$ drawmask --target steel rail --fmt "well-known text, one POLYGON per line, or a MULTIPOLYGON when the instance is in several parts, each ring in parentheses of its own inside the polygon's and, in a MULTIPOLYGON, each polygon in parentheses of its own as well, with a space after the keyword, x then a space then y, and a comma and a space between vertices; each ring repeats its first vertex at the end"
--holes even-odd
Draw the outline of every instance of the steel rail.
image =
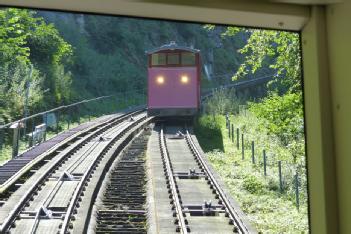
POLYGON ((80 194, 82 191, 83 187, 97 162, 102 158, 104 154, 103 151, 116 143, 115 141, 120 137, 123 132, 136 125, 142 122, 146 117, 146 115, 144 115, 133 122, 127 125, 123 128, 118 130, 116 135, 114 137, 105 147, 102 151, 100 155, 91 163, 86 172, 85 172, 76 188, 72 197, 65 216, 60 232, 61 234, 65 234, 69 226, 69 224, 73 210, 79 198, 80 194))
MULTIPOLYGON (((72 201, 76 201, 75 195, 76 197, 80 194, 75 192, 78 190, 81 191, 82 186, 83 186, 87 179, 87 177, 91 172, 93 167, 102 155, 104 150, 114 143, 113 141, 120 136, 120 134, 132 124, 127 125, 123 125, 124 121, 120 125, 114 126, 106 132, 104 136, 108 136, 112 134, 112 133, 116 133, 113 139, 111 139, 111 142, 106 145, 101 151, 101 152, 89 166, 84 174, 80 179, 80 181, 77 186, 71 200, 70 205, 72 201)), ((70 172, 70 170, 76 168, 75 163, 82 159, 83 158, 88 154, 89 154, 100 144, 97 140, 76 159, 69 165, 68 166, 65 171, 70 172)), ((58 187, 62 184, 59 178, 55 185, 51 190, 49 194, 45 197, 40 207, 45 207, 45 209, 49 202, 50 203, 53 198, 51 195, 57 192, 58 187)), ((39 210, 35 217, 35 220, 31 228, 30 233, 35 233, 36 228, 39 224, 40 217, 39 212, 39 210)), ((142 118, 135 120, 141 122, 142 118)), ((68 210, 66 213, 67 214, 68 210)))
MULTIPOLYGON (((70 211, 74 208, 74 205, 80 193, 82 188, 91 172, 94 166, 101 157, 102 157, 104 150, 114 143, 114 140, 118 138, 123 131, 127 129, 132 125, 135 123, 124 125, 123 126, 124 121, 121 124, 113 127, 113 129, 110 129, 105 133, 105 137, 110 135, 113 133, 115 134, 114 138, 102 149, 100 153, 92 162, 88 167, 87 170, 80 179, 79 183, 75 189, 74 193, 70 202, 70 204, 65 216, 64 222, 66 221, 69 222, 69 218, 67 221, 65 217, 70 217, 71 213, 70 211)), ((82 159, 83 158, 88 154, 89 154, 99 145, 99 141, 96 141, 81 155, 71 163, 65 171, 70 172, 70 169, 75 169, 76 167, 75 163, 82 159)), ((54 187, 51 191, 49 195, 47 196, 42 204, 44 204, 40 207, 46 207, 46 206, 51 195, 56 189, 57 186, 60 185, 61 180, 58 180, 54 187)), ((35 232, 34 231, 39 222, 36 220, 36 221, 32 227, 33 234, 35 232)), ((142 120, 143 118, 142 117, 136 120, 138 122, 142 120)), ((63 228, 64 227, 65 228, 69 225, 64 223, 63 228)), ((36 218, 38 217, 38 220, 40 217, 38 215, 36 218)))
POLYGON ((176 214, 178 218, 178 225, 179 223, 181 233, 186 234, 188 233, 187 227, 185 222, 185 218, 184 218, 181 205, 179 199, 177 190, 175 184, 173 172, 171 168, 171 165, 169 155, 166 147, 165 138, 163 130, 163 125, 161 128, 159 140, 160 143, 161 153, 164 159, 165 164, 167 173, 169 178, 170 186, 172 192, 172 196, 173 198, 176 211, 176 214))
POLYGON ((194 154, 199 160, 203 168, 216 189, 216 190, 224 203, 229 213, 236 225, 239 229, 241 233, 246 234, 246 233, 250 233, 249 230, 243 221, 231 205, 223 190, 217 182, 206 163, 202 157, 191 137, 189 133, 188 129, 186 129, 186 139, 194 154))
MULTIPOLYGON (((44 199, 41 206, 39 207, 44 207, 46 208, 48 204, 52 201, 53 197, 51 196, 56 193, 62 183, 60 182, 62 182, 59 177, 58 179, 56 182, 56 183, 49 193, 44 199)), ((66 171, 69 173, 71 168, 75 166, 75 164, 85 156, 90 153, 95 149, 99 142, 97 141, 90 146, 76 159, 69 165, 68 166, 65 171, 66 171)), ((31 225, 30 233, 33 234, 34 234, 38 224, 39 224, 40 214, 39 216, 40 210, 36 213, 35 220, 32 226, 31 225)), ((119 125, 115 126, 118 127, 119 125)))
POLYGON ((134 114, 142 112, 141 110, 137 110, 130 113, 125 114, 121 116, 116 117, 113 121, 110 120, 105 122, 100 125, 101 126, 106 125, 103 127, 98 128, 92 133, 91 133, 85 138, 80 141, 79 144, 75 145, 71 150, 61 157, 56 159, 55 163, 49 167, 46 171, 37 178, 36 183, 33 184, 21 198, 17 204, 11 211, 0 227, 0 233, 2 233, 9 229, 10 226, 17 215, 23 207, 24 205, 31 196, 34 191, 36 191, 36 190, 39 185, 50 173, 64 158, 76 149, 82 144, 87 141, 88 141, 94 137, 94 135, 101 133, 111 125, 115 124, 115 123, 134 115, 134 114))
POLYGON ((112 119, 105 120, 97 123, 92 126, 78 132, 69 137, 62 142, 57 143, 56 145, 49 149, 41 155, 35 158, 22 168, 18 171, 6 181, 2 184, 0 184, 0 193, 5 191, 9 187, 19 178, 33 166, 38 163, 44 159, 52 153, 58 148, 75 139, 79 139, 80 135, 91 131, 98 131, 97 128, 101 128, 101 126, 107 125, 107 124, 115 122, 122 118, 131 114, 135 113, 135 114, 144 110, 146 108, 142 107, 140 108, 132 110, 134 111, 127 112, 115 117, 112 117, 112 119))

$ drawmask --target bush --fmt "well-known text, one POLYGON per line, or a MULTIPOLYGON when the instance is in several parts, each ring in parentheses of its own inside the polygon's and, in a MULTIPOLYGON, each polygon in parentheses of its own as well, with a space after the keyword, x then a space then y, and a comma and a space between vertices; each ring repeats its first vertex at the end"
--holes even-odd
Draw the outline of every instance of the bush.
POLYGON ((223 144, 221 129, 222 124, 225 122, 225 118, 222 116, 208 115, 204 115, 200 117, 199 117, 195 120, 194 127, 195 134, 196 134, 200 144, 205 153, 213 150, 216 149, 223 152, 224 149, 223 144))
POLYGON ((297 140, 305 138, 304 137, 303 106, 302 103, 302 93, 289 93, 281 96, 274 94, 269 97, 265 98, 261 103, 250 103, 249 107, 250 111, 254 113, 257 117, 262 119, 265 126, 263 126, 269 130, 270 134, 278 136, 283 144, 286 146, 290 143, 297 140))
POLYGON ((277 191, 275 192, 279 191, 279 184, 277 183, 280 183, 276 180, 272 178, 269 178, 268 183, 268 189, 272 191, 277 191))
POLYGON ((214 91, 213 95, 207 100, 203 103, 204 112, 211 115, 216 115, 221 114, 232 113, 236 112, 239 108, 240 101, 236 94, 235 90, 231 89, 221 89, 214 91))
POLYGON ((244 178, 243 183, 243 188, 252 194, 263 194, 265 189, 264 189, 265 187, 263 183, 256 177, 252 175, 248 175, 244 178))

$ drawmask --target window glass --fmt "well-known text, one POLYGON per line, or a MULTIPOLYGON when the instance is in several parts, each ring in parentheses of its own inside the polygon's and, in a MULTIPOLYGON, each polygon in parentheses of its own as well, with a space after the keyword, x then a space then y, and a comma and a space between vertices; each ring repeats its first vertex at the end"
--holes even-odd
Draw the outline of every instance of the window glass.
POLYGON ((164 53, 154 53, 156 54, 152 54, 151 58, 152 62, 151 60, 151 65, 155 66, 160 65, 165 65, 166 63, 166 54, 164 53))
POLYGON ((182 66, 183 65, 195 65, 195 54, 190 52, 183 52, 181 55, 182 66))
POLYGON ((174 65, 179 64, 179 53, 168 53, 168 60, 167 64, 174 65))

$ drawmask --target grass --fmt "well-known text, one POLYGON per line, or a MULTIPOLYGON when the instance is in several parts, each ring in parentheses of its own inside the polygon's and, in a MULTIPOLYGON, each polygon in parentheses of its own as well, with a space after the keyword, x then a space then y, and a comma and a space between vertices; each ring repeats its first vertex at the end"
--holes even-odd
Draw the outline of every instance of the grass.
POLYGON ((225 119, 221 118, 217 116, 212 116, 206 115, 208 116, 203 116, 199 118, 195 121, 195 125, 194 127, 195 133, 198 137, 202 139, 202 147, 205 152, 215 150, 215 149, 219 150, 224 151, 223 140, 221 128, 221 124, 225 123, 225 119), (212 137, 207 137, 210 136, 212 137))
MULTIPOLYGON (((261 128, 258 124, 259 120, 249 113, 244 114, 246 115, 231 116, 231 122, 244 133, 245 148, 244 152, 245 159, 242 161, 241 141, 239 151, 236 146, 236 139, 234 143, 229 139, 224 116, 216 116, 215 120, 220 127, 223 145, 223 149, 216 149, 208 144, 217 144, 217 140, 211 141, 212 135, 197 135, 199 141, 207 155, 210 162, 228 187, 231 194, 237 201, 240 205, 243 211, 256 229, 263 233, 308 233, 308 222, 307 201, 306 180, 304 170, 300 168, 300 197, 301 203, 298 211, 295 200, 295 189, 293 181, 295 169, 298 162, 294 164, 289 149, 280 145, 276 138, 268 134, 266 130, 261 128), (279 184, 278 169, 276 165, 277 160, 282 160, 283 170, 284 192, 280 192, 279 184), (262 153, 263 148, 267 150, 268 163, 267 176, 263 175, 262 158, 262 153), (256 162, 255 164, 252 163, 251 152, 251 140, 255 140, 256 162)), ((198 121, 195 132, 202 132, 201 128, 206 129, 205 122, 198 121)))

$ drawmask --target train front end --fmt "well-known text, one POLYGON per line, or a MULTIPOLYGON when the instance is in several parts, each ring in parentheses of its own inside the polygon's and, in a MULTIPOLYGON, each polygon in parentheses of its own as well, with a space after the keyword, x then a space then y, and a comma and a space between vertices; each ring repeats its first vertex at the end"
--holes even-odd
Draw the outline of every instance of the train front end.
POLYGON ((148 57, 148 114, 151 116, 193 116, 198 112, 200 103, 200 63, 199 50, 183 46, 179 46, 173 42, 171 43, 149 51, 147 51, 148 57))

